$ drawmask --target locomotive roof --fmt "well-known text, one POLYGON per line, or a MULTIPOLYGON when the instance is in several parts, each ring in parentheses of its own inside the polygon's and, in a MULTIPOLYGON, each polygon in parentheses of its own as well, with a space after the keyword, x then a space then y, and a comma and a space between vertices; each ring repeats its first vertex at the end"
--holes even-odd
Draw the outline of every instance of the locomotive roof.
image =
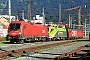
POLYGON ((24 22, 25 24, 25 21, 19 21, 16 20, 11 22, 12 23, 23 23, 24 22))
POLYGON ((35 26, 45 26, 42 24, 36 24, 31 22, 27 22, 23 20, 14 20, 16 21, 12 21, 10 24, 18 23, 16 24, 21 23, 31 24, 35 26))

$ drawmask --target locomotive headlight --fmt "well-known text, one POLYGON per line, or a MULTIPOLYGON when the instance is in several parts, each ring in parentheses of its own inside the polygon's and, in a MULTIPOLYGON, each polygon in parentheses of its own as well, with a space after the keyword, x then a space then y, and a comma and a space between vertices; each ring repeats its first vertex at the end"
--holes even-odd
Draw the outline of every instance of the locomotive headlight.
POLYGON ((19 32, 20 35, 23 33, 19 32))

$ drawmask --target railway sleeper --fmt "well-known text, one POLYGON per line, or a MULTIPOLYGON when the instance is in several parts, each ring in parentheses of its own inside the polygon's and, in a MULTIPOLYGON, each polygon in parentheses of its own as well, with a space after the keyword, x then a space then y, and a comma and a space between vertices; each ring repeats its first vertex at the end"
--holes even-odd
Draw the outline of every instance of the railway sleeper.
POLYGON ((12 57, 20 55, 20 54, 15 53, 11 53, 10 56, 12 57))
POLYGON ((53 60, 61 60, 62 58, 66 58, 65 54, 63 54, 59 56, 54 58, 53 60))
POLYGON ((32 52, 28 49, 26 50, 24 50, 23 53, 27 53, 32 52))
POLYGON ((0 53, 0 57, 8 56, 11 52, 12 51, 8 51, 6 52, 2 52, 0 53))

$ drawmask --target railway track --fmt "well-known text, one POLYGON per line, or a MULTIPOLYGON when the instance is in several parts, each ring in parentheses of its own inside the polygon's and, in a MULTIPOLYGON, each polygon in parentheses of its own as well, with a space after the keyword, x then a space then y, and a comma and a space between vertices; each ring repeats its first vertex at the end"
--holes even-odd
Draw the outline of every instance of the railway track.
POLYGON ((90 60, 90 43, 88 46, 84 46, 86 47, 82 49, 77 53, 75 53, 74 56, 73 56, 70 58, 65 58, 61 60, 90 60))
MULTIPOLYGON (((2 48, 0 47, 0 57, 2 60, 3 58, 7 58, 12 56, 17 56, 17 55, 20 55, 26 53, 32 52, 37 50, 44 49, 46 48, 47 49, 47 48, 50 48, 51 46, 57 46, 62 44, 66 44, 71 42, 75 42, 70 40, 70 41, 62 41, 62 42, 61 41, 56 41, 56 42, 55 41, 52 41, 52 42, 46 42, 42 44, 27 44, 26 45, 25 44, 23 45, 21 44, 21 45, 18 45, 18 47, 16 46, 17 44, 16 45, 12 45, 12 44, 10 45, 10 44, 6 44, 9 45, 9 46, 6 47, 2 47, 2 48), (12 45, 12 46, 11 46, 12 45)), ((1 45, 0 45, 1 46, 1 45)))
MULTIPOLYGON (((48 50, 50 51, 45 51, 38 53, 32 54, 25 57, 21 57, 17 59, 14 60, 21 60, 19 59, 25 60, 29 60, 27 59, 34 60, 67 60, 68 57, 68 59, 74 56, 74 54, 78 53, 87 46, 89 45, 89 42, 84 42, 86 41, 82 42, 78 42, 73 44, 68 45, 70 44, 62 45, 58 46, 60 47, 53 49, 48 50)), ((85 55, 84 54, 84 56, 85 56, 85 55)))
POLYGON ((60 42, 56 41, 58 42, 52 42, 54 43, 49 42, 48 44, 48 42, 37 46, 36 45, 30 46, 32 47, 18 49, 12 50, 12 49, 7 51, 1 52, 0 53, 0 58, 3 59, 7 58, 11 58, 11 56, 15 58, 11 60, 22 60, 20 59, 25 60, 29 60, 27 59, 36 60, 59 60, 65 58, 66 60, 66 57, 70 57, 69 58, 73 57, 75 53, 78 53, 81 49, 85 48, 85 46, 89 44, 89 41, 83 41, 79 42, 81 41, 77 42, 73 41, 73 44, 72 42, 71 44, 72 41, 66 41, 68 42, 64 41, 60 42), (19 57, 19 56, 21 57, 17 59, 14 57, 19 57), (56 47, 54 48, 50 46, 52 46, 56 47), (41 52, 42 49, 43 52, 41 52), (34 52, 33 54, 31 53, 34 52))

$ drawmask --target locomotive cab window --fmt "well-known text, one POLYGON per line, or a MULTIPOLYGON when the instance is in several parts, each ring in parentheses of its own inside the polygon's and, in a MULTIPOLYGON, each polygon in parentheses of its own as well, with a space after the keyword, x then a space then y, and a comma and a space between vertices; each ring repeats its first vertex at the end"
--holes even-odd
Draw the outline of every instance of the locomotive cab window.
POLYGON ((20 29, 20 25, 22 24, 10 24, 10 30, 19 30, 20 29))
POLYGON ((51 31, 49 32, 51 32, 55 29, 51 29, 51 31))

